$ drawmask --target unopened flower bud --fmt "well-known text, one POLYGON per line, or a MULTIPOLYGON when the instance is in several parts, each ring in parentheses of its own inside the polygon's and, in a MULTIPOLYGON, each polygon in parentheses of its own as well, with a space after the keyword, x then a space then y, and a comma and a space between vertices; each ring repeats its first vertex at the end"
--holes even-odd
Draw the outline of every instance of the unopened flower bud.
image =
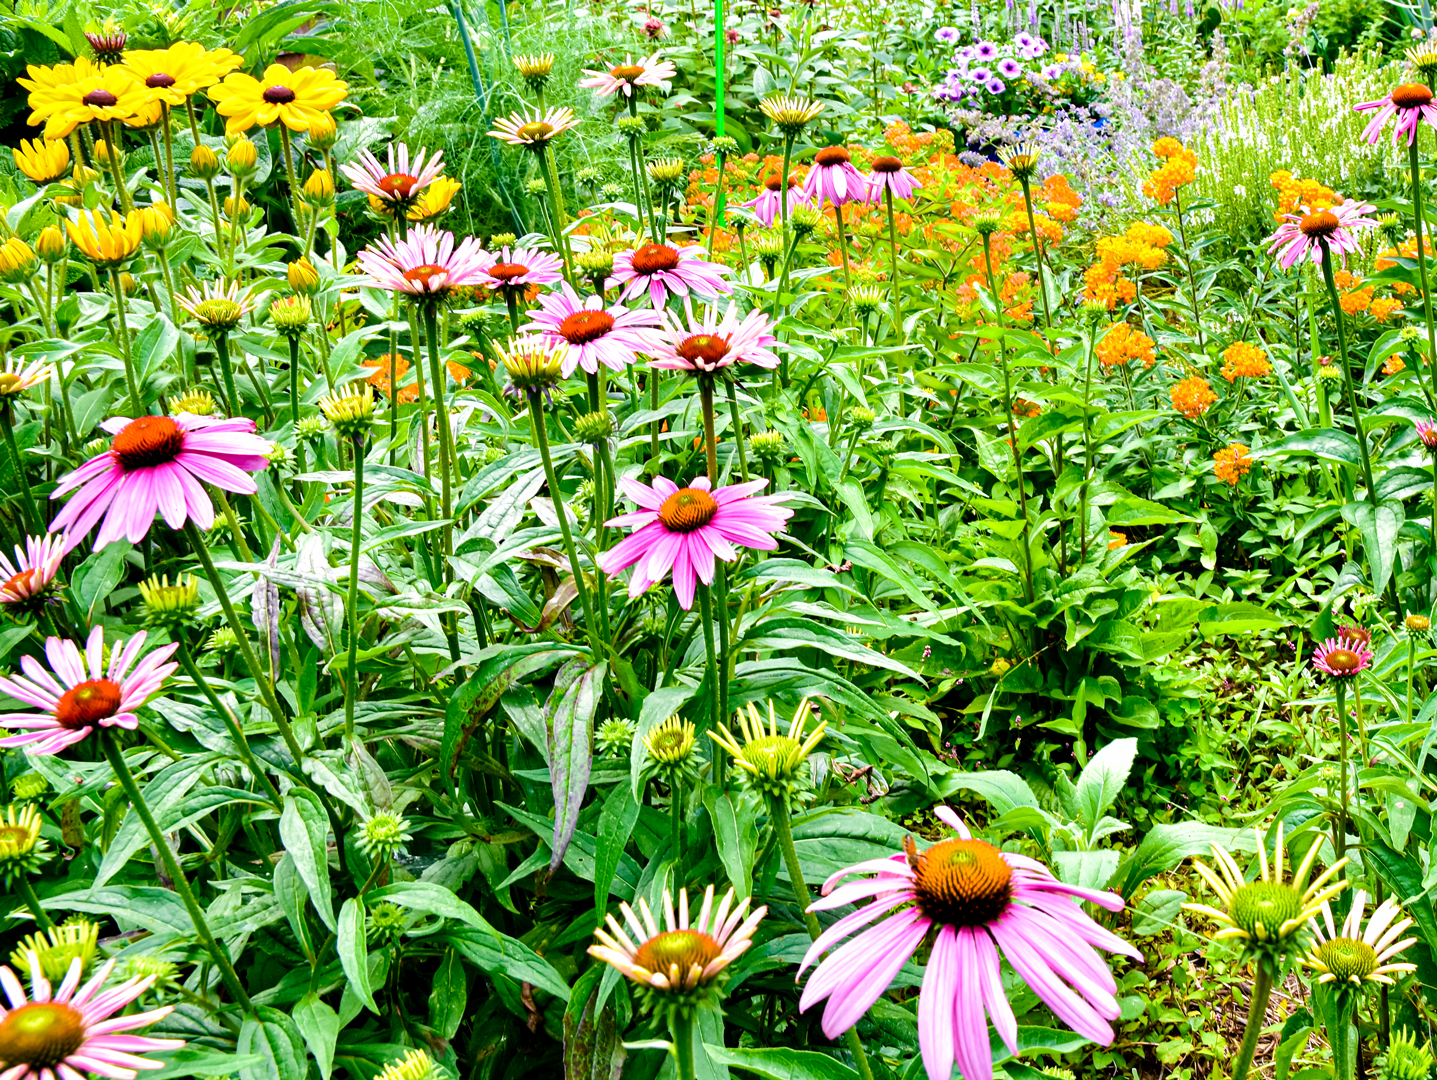
POLYGON ((222 168, 220 160, 214 150, 203 144, 199 144, 193 149, 190 158, 190 174, 201 180, 211 180, 219 174, 222 168))
POLYGON ((327 395, 319 401, 319 406, 324 416, 341 436, 353 440, 362 440, 373 426, 375 402, 372 390, 367 384, 352 385, 342 393, 327 395))
POLYGON ((36 263, 35 253, 28 244, 16 237, 11 237, 0 244, 0 281, 9 284, 18 284, 27 280, 33 275, 36 263))
POLYGON ((623 115, 616 120, 615 127, 619 134, 631 139, 636 139, 643 136, 647 130, 647 124, 642 117, 623 115))
POLYGON ((303 186, 303 201, 311 206, 321 208, 332 206, 335 200, 335 189, 333 177, 328 169, 319 168, 312 171, 303 186))
POLYGON ((796 237, 800 239, 806 238, 817 230, 822 221, 822 217, 819 210, 807 204, 803 204, 791 209, 789 223, 796 237))
POLYGON ((311 317, 312 311, 309 299, 302 295, 296 294, 275 301, 269 307, 269 318, 274 328, 290 337, 301 335, 307 327, 311 317))
POLYGON ((338 134, 337 125, 331 113, 321 111, 316 118, 311 120, 307 135, 308 145, 317 152, 324 154, 332 150, 338 141, 338 134))
POLYGON ((144 606, 143 620, 147 626, 179 626, 190 622, 201 604, 198 580, 194 575, 181 574, 172 585, 167 576, 154 576, 140 583, 139 589, 144 606))
POLYGON ((169 410, 172 415, 184 413, 196 416, 207 417, 215 415, 216 409, 216 400, 210 392, 202 388, 190 388, 179 395, 169 398, 169 410))
POLYGON ((1416 633, 1424 633, 1430 630, 1431 626, 1431 622, 1428 617, 1415 614, 1407 616, 1404 621, 1404 625, 1408 631, 1416 633))
POLYGON ((596 248, 576 254, 575 260, 583 276, 593 279, 606 279, 612 273, 614 261, 612 252, 596 248))
POLYGON ((685 176, 685 164, 682 158, 670 157, 656 159, 649 163, 647 167, 648 176, 655 184, 671 185, 676 184, 685 176))
POLYGON ((872 409, 859 405, 854 405, 847 410, 846 419, 850 425, 860 430, 866 430, 872 427, 876 418, 872 409))
POLYGON ((517 241, 517 236, 512 233, 498 233, 491 236, 490 241, 490 246, 491 250, 497 250, 506 247, 512 247, 517 241))
POLYGON ((750 450, 759 458, 770 461, 775 460, 783 455, 786 441, 783 433, 775 430, 770 430, 756 433, 749 437, 748 444, 750 450))
POLYGON ((257 169, 258 155, 257 146, 247 138, 242 138, 228 147, 225 160, 227 170, 232 176, 242 179, 253 175, 257 169))
POLYGON ((289 263, 287 267, 286 277, 289 285, 295 292, 307 296, 312 296, 320 290, 321 280, 317 270, 308 258, 303 258, 289 263))
POLYGON ((600 443, 612 434, 613 427, 611 414, 605 410, 581 415, 574 422, 574 434, 579 441, 589 443, 600 443))
POLYGON ((57 226, 47 226, 39 235, 36 241, 34 250, 41 261, 49 265, 56 264, 65 258, 68 248, 68 242, 63 232, 57 226))
POLYGON ((143 243, 153 250, 163 250, 168 244, 174 225, 174 212, 166 202, 157 202, 139 209, 137 213, 141 227, 143 243))
POLYGON ((716 154, 725 157, 731 157, 739 153, 740 149, 738 142, 734 138, 727 136, 720 136, 713 139, 710 144, 711 150, 716 154))

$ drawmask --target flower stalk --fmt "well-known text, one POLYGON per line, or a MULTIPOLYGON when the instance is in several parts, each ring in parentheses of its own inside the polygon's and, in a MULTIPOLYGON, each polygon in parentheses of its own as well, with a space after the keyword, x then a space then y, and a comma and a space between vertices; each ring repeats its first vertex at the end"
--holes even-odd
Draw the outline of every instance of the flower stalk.
POLYGON ((564 545, 586 622, 587 631, 592 641, 597 637, 598 625, 595 619, 591 599, 579 561, 576 547, 563 502, 562 492, 554 469, 545 425, 542 392, 538 387, 530 387, 527 392, 531 426, 535 447, 539 450, 545 473, 546 480, 557 515, 564 545))
MULTIPOLYGON (((1437 364, 1437 331, 1434 327, 1431 296, 1424 250, 1424 232, 1425 226, 1423 210, 1420 161, 1417 140, 1412 138, 1409 148, 1409 168, 1412 188, 1416 254, 1422 292, 1424 317, 1428 343, 1428 365, 1430 370, 1432 365, 1437 364)), ((1433 377, 1437 382, 1437 373, 1433 377)))
MULTIPOLYGON (((127 307, 118 267, 111 267, 109 273, 112 293, 116 306, 116 331, 126 376, 126 381, 132 415, 139 418, 144 412, 127 323, 127 307)), ((230 415, 239 415, 235 412, 230 415)))

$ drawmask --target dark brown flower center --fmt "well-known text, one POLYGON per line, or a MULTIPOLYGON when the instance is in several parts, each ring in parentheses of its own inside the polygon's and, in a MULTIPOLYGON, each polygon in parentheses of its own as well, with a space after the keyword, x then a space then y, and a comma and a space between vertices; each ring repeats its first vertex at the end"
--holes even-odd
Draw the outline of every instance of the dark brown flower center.
POLYGON ((290 104, 296 99, 295 91, 283 85, 273 85, 265 88, 262 94, 263 100, 270 104, 290 104))
POLYGON ((157 466, 174 460, 184 448, 184 430, 170 417, 148 416, 131 421, 113 438, 111 450, 124 469, 129 471, 157 466))
MULTIPOLYGON (((61 727, 68 730, 76 730, 92 726, 102 720, 112 717, 119 711, 121 700, 121 687, 106 678, 84 681, 64 693, 55 710, 55 718, 61 727)), ((0 1057, 4 1052, 3 1044, 0 1044, 0 1057)))
POLYGON ((652 274, 656 272, 675 269, 679 263, 679 253, 665 244, 649 244, 641 247, 633 253, 631 263, 634 270, 640 274, 652 274))
POLYGON ((948 839, 935 844, 920 854, 910 846, 909 861, 914 871, 917 904, 924 915, 937 922, 958 927, 976 927, 992 922, 1006 910, 1012 899, 1012 871, 996 847, 979 840, 948 839))
POLYGON ((111 107, 116 105, 118 99, 115 94, 103 89, 95 89, 85 94, 81 101, 87 106, 96 107, 111 107))
POLYGON ((510 282, 529 273, 529 268, 523 264, 501 262, 494 265, 489 271, 490 276, 504 282, 510 282))
POLYGON ((1308 214, 1302 218, 1299 224, 1299 229, 1305 236, 1315 239, 1324 239, 1333 235, 1340 226, 1340 220, 1335 214, 1328 210, 1320 210, 1308 214))
POLYGON ((699 366, 712 366, 722 359, 729 351, 730 335, 721 335, 698 334, 687 337, 676 348, 677 353, 692 364, 699 366))
POLYGON ((685 533, 692 532, 708 524, 716 513, 718 505, 709 492, 694 488, 684 488, 666 498, 658 512, 660 521, 669 531, 685 533))
POLYGON ((381 190, 392 197, 407 198, 412 192, 414 185, 418 183, 418 178, 408 174, 397 173, 387 175, 379 181, 378 186, 381 190))
POLYGON ((444 267, 433 264, 424 264, 403 272, 403 276, 405 280, 419 283, 428 289, 433 278, 439 275, 447 275, 448 270, 444 267))
POLYGON ((148 88, 168 88, 174 85, 177 80, 172 76, 165 73, 153 73, 145 79, 145 86, 148 88))
POLYGON ((644 74, 645 69, 639 65, 619 65, 611 68, 611 76, 620 80, 630 81, 635 79, 644 74))
POLYGON ((571 345, 581 345, 594 341, 610 332, 614 325, 614 317, 603 311, 580 311, 569 315, 560 323, 559 332, 571 345))
POLYGON ((881 156, 873 160, 872 165, 872 169, 876 172, 889 174, 898 172, 903 169, 903 164, 899 158, 890 156, 881 156))
POLYGON ((555 130, 551 125, 543 122, 531 122, 520 127, 517 132, 520 137, 533 142, 545 141, 555 130))
POLYGON ((1420 83, 1401 84, 1392 91, 1391 96, 1394 105, 1400 108, 1409 109, 1431 104, 1434 96, 1432 90, 1420 83))
POLYGON ((819 150, 815 157, 815 163, 820 166, 828 167, 840 165, 850 162, 851 158, 849 153, 843 147, 826 147, 819 150))
POLYGON ((26 1075, 38 1074, 39 1070, 51 1070, 84 1045, 85 1020, 80 1012, 66 1004, 50 1001, 29 1003, 10 1011, 0 1023, 0 1062, 10 1068, 27 1065, 26 1075))
POLYGON ((635 964, 650 971, 667 974, 673 966, 677 965, 681 976, 686 975, 695 964, 702 969, 722 955, 722 948, 715 939, 706 934, 693 930, 678 930, 662 933, 643 943, 636 952, 634 958, 635 964))
POLYGON ((1352 673, 1359 670, 1361 661, 1356 652, 1345 648, 1339 648, 1329 651, 1324 658, 1324 662, 1329 669, 1340 673, 1352 673))

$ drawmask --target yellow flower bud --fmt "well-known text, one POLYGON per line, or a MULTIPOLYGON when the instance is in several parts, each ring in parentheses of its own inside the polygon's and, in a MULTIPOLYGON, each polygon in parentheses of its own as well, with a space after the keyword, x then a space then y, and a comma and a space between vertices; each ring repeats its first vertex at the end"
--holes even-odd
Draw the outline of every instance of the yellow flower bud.
POLYGON ((146 246, 154 250, 162 250, 168 245, 174 222, 174 213, 166 202, 157 202, 137 210, 143 239, 146 246))
POLYGON ((231 174, 237 178, 244 178, 250 176, 257 170, 258 152, 254 143, 247 139, 239 139, 226 150, 226 167, 231 174))
POLYGON ((211 180, 221 172, 221 164, 218 156, 214 150, 207 146, 200 144, 195 147, 190 156, 190 172, 196 177, 202 180, 211 180))
POLYGON ((305 202, 311 206, 323 208, 333 205, 335 197, 334 179, 328 169, 319 168, 312 171, 303 186, 303 197, 305 202))
POLYGON ((338 133, 336 123, 332 115, 327 112, 318 113, 318 118, 311 121, 307 134, 307 140, 310 147, 321 153, 327 153, 334 148, 338 140, 338 133))
POLYGON ((63 233, 57 226, 47 226, 39 235, 36 241, 35 250, 39 258, 48 265, 53 265, 61 261, 67 253, 68 245, 63 233))
POLYGON ((31 181, 42 186, 63 177, 68 170, 70 162, 70 153, 67 143, 62 140, 35 139, 21 141, 20 146, 12 151, 15 164, 31 181))
POLYGON ((305 257, 288 264, 287 273, 287 281, 291 288, 297 293, 302 295, 311 296, 318 292, 321 283, 319 274, 311 262, 305 257))
POLYGON ((242 219, 247 218, 251 209, 251 204, 242 195, 239 199, 237 207, 233 196, 228 196, 224 199, 223 211, 224 216, 231 219, 238 217, 242 219))
POLYGON ((25 242, 13 237, 0 244, 0 280, 8 284, 17 284, 29 279, 33 274, 36 262, 35 253, 25 242))

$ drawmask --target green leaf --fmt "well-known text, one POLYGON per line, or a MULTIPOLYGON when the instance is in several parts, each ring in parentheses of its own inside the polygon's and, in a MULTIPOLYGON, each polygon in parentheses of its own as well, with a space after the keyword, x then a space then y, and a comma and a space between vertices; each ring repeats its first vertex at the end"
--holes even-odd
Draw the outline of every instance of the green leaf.
POLYGON ((1389 501, 1374 507, 1369 502, 1354 502, 1346 504, 1342 509, 1344 519, 1358 527, 1362 534, 1364 552, 1368 562, 1373 593, 1380 596, 1385 590, 1397 561, 1397 536, 1405 519, 1405 514, 1401 502, 1389 501))
POLYGON ((837 490, 839 497, 852 515, 859 534, 865 542, 872 542, 874 534, 874 524, 871 511, 867 503, 865 494, 862 488, 856 481, 849 479, 838 485, 837 490))
POLYGON ((349 898, 343 904, 338 920, 336 950, 351 989, 363 1004, 379 1015, 381 1011, 374 999, 370 982, 364 906, 355 898, 349 898))
POLYGON ((932 601, 923 590, 921 583, 910 571, 901 567, 883 551, 873 544, 865 540, 851 539, 845 547, 845 556, 856 565, 873 571, 896 585, 916 604, 930 611, 936 610, 932 601))
POLYGON ((1155 875, 1167 872, 1177 866, 1183 859, 1196 855, 1208 856, 1213 843, 1222 845, 1230 851, 1235 847, 1252 848, 1252 835, 1245 830, 1226 829, 1194 821, 1174 823, 1160 823, 1152 827, 1135 850, 1122 861, 1111 886, 1122 895, 1130 895, 1142 882, 1155 875))
POLYGON ((703 1050, 712 1060, 770 1080, 859 1080, 857 1071, 829 1056, 819 1052, 780 1048, 734 1049, 705 1042, 703 1050))
POLYGON ((1006 814, 1020 807, 1040 808, 1037 797, 1027 783, 1015 773, 1004 770, 992 770, 956 775, 945 785, 944 796, 963 790, 974 792, 989 802, 998 813, 1006 814))
POLYGON ((238 1053, 252 1059, 257 1057, 259 1062, 238 1069, 239 1080, 305 1080, 308 1069, 305 1043, 294 1022, 288 1015, 274 1008, 260 1007, 256 1016, 246 1018, 241 1027, 236 1048, 238 1053))
POLYGON ((456 1034, 465 1014, 467 1002, 468 982, 463 962, 457 951, 451 948, 445 951, 444 957, 435 974, 429 998, 430 1024, 442 1038, 453 1039, 456 1034))
POLYGON ((1128 780, 1137 752, 1137 738, 1124 738, 1110 743, 1092 757, 1076 783, 1076 794, 1080 819, 1090 835, 1107 810, 1111 808, 1128 780))
POLYGON ((450 890, 436 883, 427 881, 402 881, 369 892, 368 898, 375 902, 387 900, 407 908, 457 920, 480 929, 488 928, 490 924, 470 905, 450 890))
POLYGON ((1288 437, 1253 455, 1254 459, 1272 456, 1299 455, 1309 455, 1357 467, 1361 462, 1360 448, 1354 436, 1335 428, 1311 429, 1288 437))
POLYGON ((756 826, 757 806, 753 799, 737 792, 721 793, 710 787, 705 796, 706 804, 713 822, 719 858, 737 895, 746 896, 752 893, 752 871, 758 839, 756 826))
POLYGON ((1433 488, 1433 479, 1430 469, 1407 466, 1398 466, 1387 470, 1375 479, 1374 484, 1379 502, 1402 500, 1415 494, 1425 493, 1433 488))
POLYGON ((1250 634, 1261 630, 1277 628, 1286 625, 1286 621, 1278 614, 1251 603, 1236 602, 1209 607, 1199 616, 1199 631, 1205 637, 1214 637, 1220 634, 1250 634))
POLYGON ((305 908, 309 895, 304 882, 299 873, 292 853, 286 851, 275 868, 273 879, 274 894, 307 958, 315 959, 315 947, 305 912, 305 908))
POLYGON ((146 1080, 178 1080, 189 1077, 227 1077, 250 1068, 266 1064, 270 1059, 259 1054, 241 1055, 219 1051, 191 1044, 169 1053, 151 1052, 145 1055, 164 1064, 159 1071, 145 1072, 146 1080))
POLYGON ((596 912, 606 912, 612 882, 622 854, 628 842, 639 815, 639 805, 629 785, 622 782, 613 788, 602 802, 596 846, 596 864, 594 885, 595 906, 596 912))
POLYGON ((1306 1007, 1300 1007, 1287 1017, 1278 1036, 1278 1043, 1274 1056, 1274 1080, 1287 1080, 1293 1057, 1304 1048, 1315 1025, 1314 1017, 1306 1007))
POLYGON ((332 1070, 335 1047, 340 1028, 338 1013, 312 992, 303 998, 295 1005, 291 1014, 296 1027, 314 1058, 323 1080, 329 1080, 332 1070))
POLYGON ((1179 513, 1155 502, 1135 497, 1121 498, 1109 507, 1105 514, 1108 526, 1118 528, 1125 527, 1162 525, 1193 521, 1192 516, 1179 513))
POLYGON ((279 826, 280 838, 285 848, 294 858, 296 869, 310 893, 311 899, 322 921, 332 931, 337 928, 332 903, 328 857, 329 826, 327 817, 317 796, 307 789, 296 787, 287 794, 279 826))
POLYGON ((104 888, 46 896, 41 899, 42 908, 109 916, 115 919, 124 930, 134 926, 158 934, 193 935, 194 927, 185 905, 173 891, 159 886, 110 886, 104 888))
POLYGON ((1163 933, 1171 928, 1181 909, 1181 905, 1189 899, 1186 891, 1169 889, 1158 889, 1147 893, 1133 908, 1133 933, 1140 936, 1149 936, 1163 933))
POLYGON ((518 982, 527 982, 567 1002, 570 995, 569 988, 552 965, 527 945, 492 928, 455 928, 426 940, 452 945, 467 959, 485 972, 502 974, 518 982))
POLYGON ((897 660, 862 645, 854 636, 808 619, 782 617, 764 620, 752 626, 742 639, 743 651, 775 650, 780 651, 801 648, 816 648, 832 656, 873 667, 890 670, 922 682, 922 676, 897 660))
POLYGON ((592 720, 602 695, 607 666, 606 660, 591 666, 585 656, 567 662, 559 671, 545 709, 549 746, 550 773, 555 809, 549 873, 557 870, 573 837, 592 768, 592 720))

